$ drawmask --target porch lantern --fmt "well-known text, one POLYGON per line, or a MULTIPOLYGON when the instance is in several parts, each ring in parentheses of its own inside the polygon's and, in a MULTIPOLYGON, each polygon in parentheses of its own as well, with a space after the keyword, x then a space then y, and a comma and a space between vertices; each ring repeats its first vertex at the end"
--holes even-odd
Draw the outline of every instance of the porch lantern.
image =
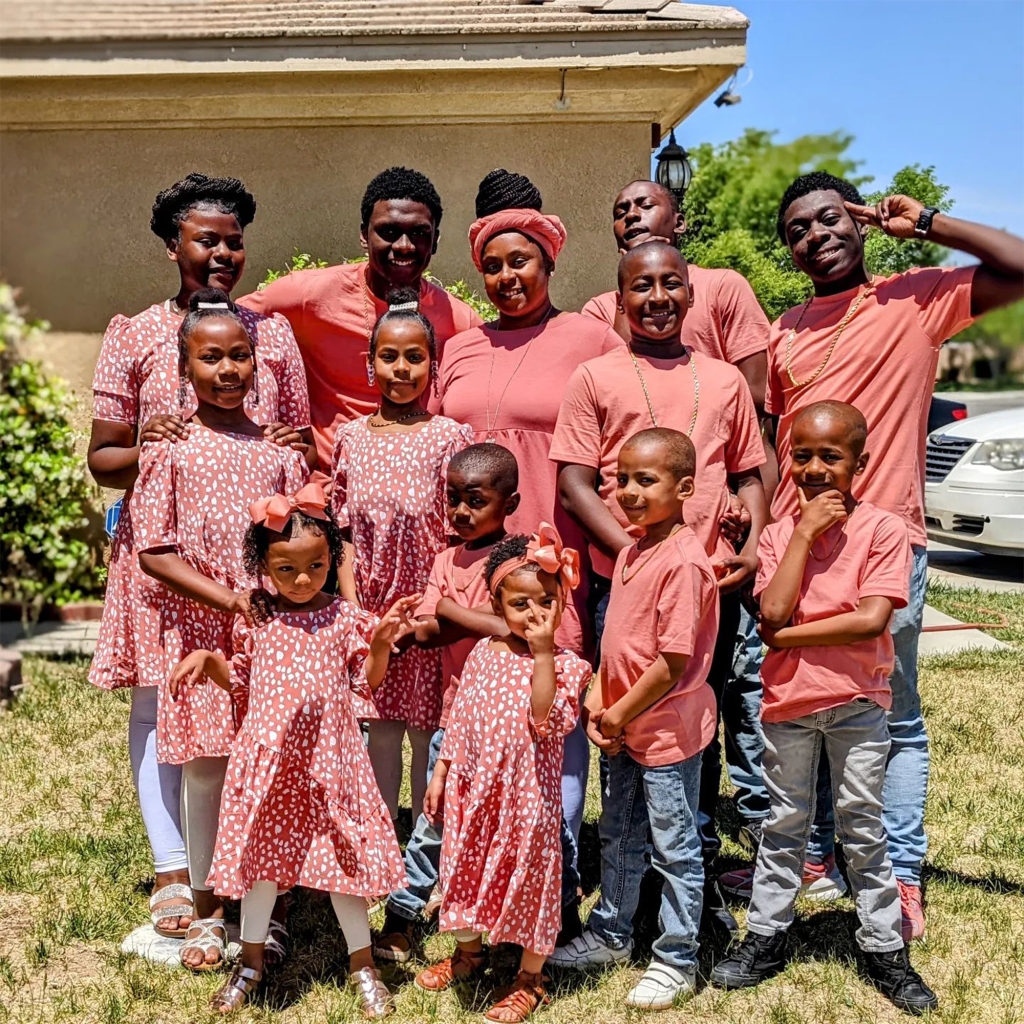
POLYGON ((677 142, 672 128, 668 142, 657 156, 656 181, 675 195, 681 202, 692 180, 692 169, 686 152, 677 142))

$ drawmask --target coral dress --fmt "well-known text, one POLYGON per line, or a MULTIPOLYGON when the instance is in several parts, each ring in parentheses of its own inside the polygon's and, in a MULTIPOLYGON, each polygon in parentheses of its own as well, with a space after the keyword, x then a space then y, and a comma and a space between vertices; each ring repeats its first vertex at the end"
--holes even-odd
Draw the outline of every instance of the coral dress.
MULTIPOLYGON (((308 469, 300 453, 259 437, 219 432, 193 422, 187 439, 172 444, 156 443, 143 445, 134 497, 134 536, 137 551, 171 548, 196 571, 239 593, 259 585, 259 580, 249 577, 242 567, 243 540, 251 520, 247 508, 256 500, 278 492, 293 493, 308 480, 308 469)), ((216 687, 196 687, 177 701, 171 697, 167 683, 171 670, 189 651, 206 648, 231 657, 233 616, 206 606, 159 586, 142 592, 144 621, 156 623, 156 634, 137 645, 138 685, 158 685, 157 756, 159 762, 179 764, 203 756, 228 756, 241 714, 228 694, 216 687)))
MULTIPOLYGON (((138 429, 156 415, 178 415, 186 419, 195 411, 196 401, 190 384, 186 385, 184 409, 179 403, 178 329, 183 318, 162 305, 154 305, 130 319, 120 315, 113 317, 105 334, 93 379, 94 419, 123 423, 138 429)), ((138 637, 143 644, 152 643, 159 629, 159 618, 152 614, 155 602, 142 598, 160 587, 140 571, 135 554, 129 489, 125 496, 110 555, 104 608, 95 655, 89 671, 89 681, 103 690, 138 685, 136 648, 138 637)), ((309 403, 303 362, 288 322, 282 317, 266 317, 241 308, 238 313, 256 341, 259 383, 259 402, 250 391, 245 406, 256 423, 284 422, 300 430, 310 425, 309 403)))
POLYGON ((231 671, 232 688, 248 695, 248 711, 232 748, 222 796, 216 849, 208 883, 222 896, 241 899, 258 880, 360 896, 382 896, 407 884, 403 861, 388 811, 377 787, 358 720, 373 706, 363 667, 378 618, 339 598, 322 610, 282 612, 254 631, 237 619, 231 671))
MULTIPOLYGON (((450 457, 473 442, 472 430, 446 417, 435 416, 416 431, 381 434, 370 430, 366 416, 338 428, 334 448, 332 506, 339 524, 350 528, 354 552, 354 570, 359 603, 364 609, 380 616, 400 597, 424 592, 435 556, 447 547, 449 534, 446 512, 446 473, 450 457)), ((386 677, 374 696, 380 719, 406 722, 411 728, 432 731, 437 728, 441 710, 440 652, 413 647, 391 660, 386 677)))
POLYGON ((531 716, 532 657, 492 649, 487 638, 476 645, 466 661, 441 748, 440 759, 450 762, 445 789, 443 842, 440 865, 443 902, 438 920, 440 929, 488 932, 491 945, 509 941, 536 953, 551 953, 559 929, 562 860, 560 845, 562 738, 575 728, 580 695, 592 676, 591 666, 570 651, 556 655, 556 695, 546 721, 536 724, 531 716))

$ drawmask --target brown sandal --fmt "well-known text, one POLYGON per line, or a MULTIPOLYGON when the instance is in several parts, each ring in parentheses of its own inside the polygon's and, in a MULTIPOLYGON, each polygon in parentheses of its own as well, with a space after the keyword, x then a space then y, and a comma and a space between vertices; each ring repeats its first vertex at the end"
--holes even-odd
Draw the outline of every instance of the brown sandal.
POLYGON ((210 1009, 223 1015, 230 1013, 244 1006, 249 997, 259 984, 262 978, 262 972, 236 963, 228 978, 212 997, 209 1004, 210 1009))
POLYGON ((453 955, 427 968, 418 974, 414 981, 415 987, 428 992, 440 992, 450 987, 457 982, 464 981, 482 972, 486 965, 486 950, 482 950, 478 953, 468 953, 458 947, 453 955))
POLYGON ((395 1012, 395 1008, 391 993, 381 979, 379 974, 374 967, 368 966, 350 975, 350 981, 355 988, 359 997, 364 1017, 368 1019, 377 1019, 386 1017, 395 1012))
POLYGON ((541 1006, 551 1002, 546 993, 544 984, 547 979, 540 973, 531 973, 520 971, 507 995, 488 1010, 484 1019, 495 1024, 520 1024, 525 1021, 541 1006))

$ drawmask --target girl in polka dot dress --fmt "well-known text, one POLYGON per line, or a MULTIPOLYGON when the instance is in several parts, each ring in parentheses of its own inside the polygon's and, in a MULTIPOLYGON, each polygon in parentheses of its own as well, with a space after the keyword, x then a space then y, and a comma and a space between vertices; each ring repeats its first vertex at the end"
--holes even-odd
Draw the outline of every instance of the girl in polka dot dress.
POLYGON ((495 546, 485 571, 494 610, 508 625, 509 635, 481 640, 468 656, 449 717, 441 751, 426 795, 424 813, 444 826, 440 874, 443 896, 437 927, 455 933, 456 954, 418 974, 416 986, 433 993, 479 974, 486 965, 481 933, 487 932, 489 944, 514 943, 523 947, 519 973, 510 991, 486 1013, 486 1020, 510 1024, 522 1021, 547 999, 541 970, 559 931, 561 898, 561 773, 564 738, 576 725, 580 695, 592 676, 591 666, 574 654, 556 649, 554 639, 569 593, 579 582, 578 553, 563 547, 555 529, 543 523, 539 537, 512 536, 495 546))
POLYGON ((156 622, 152 641, 137 652, 139 684, 158 688, 156 750, 159 762, 182 765, 182 818, 194 916, 181 949, 181 963, 197 971, 218 968, 224 957, 223 907, 206 884, 214 845, 221 788, 228 755, 243 709, 220 691, 201 690, 174 702, 167 687, 171 672, 184 655, 197 648, 231 653, 232 624, 236 613, 252 618, 249 593, 260 581, 242 567, 242 543, 249 523, 248 504, 269 493, 298 490, 309 475, 301 452, 275 444, 246 413, 245 398, 258 390, 254 343, 245 325, 219 289, 197 291, 179 332, 181 366, 198 402, 186 437, 173 444, 147 443, 142 446, 133 502, 133 532, 140 567, 162 586, 149 591, 156 622))
POLYGON ((358 721, 373 714, 372 693, 384 677, 392 647, 413 626, 407 615, 423 597, 418 593, 397 600, 380 619, 344 599, 322 592, 331 567, 342 562, 342 538, 320 486, 311 483, 289 498, 279 494, 252 504, 252 524, 245 539, 244 567, 251 576, 267 576, 277 593, 268 601, 263 623, 253 628, 243 617, 236 618, 232 659, 211 651, 194 651, 176 668, 170 685, 178 695, 188 695, 205 676, 230 693, 247 701, 248 711, 232 747, 222 799, 216 849, 208 881, 220 895, 241 900, 242 959, 210 1004, 222 1014, 240 1007, 261 979, 272 911, 278 890, 298 885, 329 892, 348 947, 351 978, 369 1018, 391 1012, 391 999, 373 966, 366 897, 379 897, 407 884, 403 862, 386 805, 379 794, 358 721))
MULTIPOLYGON (((474 442, 470 428, 426 411, 428 389, 437 376, 436 348, 431 323, 417 308, 418 292, 399 288, 389 294, 390 309, 380 317, 371 334, 367 368, 369 378, 380 390, 379 410, 340 427, 334 440, 332 505, 339 525, 348 531, 354 557, 342 566, 341 591, 368 611, 380 614, 398 598, 423 591, 436 555, 448 545, 449 531, 446 516, 446 471, 451 455, 474 442)), ((369 752, 378 784, 392 816, 396 819, 402 772, 402 740, 407 732, 412 749, 412 819, 419 817, 426 782, 429 741, 438 724, 441 710, 440 652, 413 646, 409 637, 401 654, 392 659, 386 676, 374 699, 380 716, 369 724, 369 752)))

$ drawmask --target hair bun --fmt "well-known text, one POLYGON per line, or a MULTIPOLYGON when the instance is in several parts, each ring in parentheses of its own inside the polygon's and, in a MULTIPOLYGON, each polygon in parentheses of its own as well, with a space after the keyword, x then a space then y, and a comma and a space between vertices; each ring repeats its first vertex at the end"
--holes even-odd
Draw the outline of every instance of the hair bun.
POLYGON ((502 210, 514 208, 542 210, 542 194, 527 176, 501 169, 494 169, 481 180, 475 202, 476 215, 478 219, 502 210))
POLYGON ((221 289, 213 287, 198 289, 191 297, 189 301, 189 310, 193 312, 202 309, 221 308, 233 312, 235 308, 227 293, 221 289))
POLYGON ((420 294, 418 288, 406 287, 397 287, 389 290, 386 297, 389 310, 401 310, 418 311, 420 302, 420 294))

